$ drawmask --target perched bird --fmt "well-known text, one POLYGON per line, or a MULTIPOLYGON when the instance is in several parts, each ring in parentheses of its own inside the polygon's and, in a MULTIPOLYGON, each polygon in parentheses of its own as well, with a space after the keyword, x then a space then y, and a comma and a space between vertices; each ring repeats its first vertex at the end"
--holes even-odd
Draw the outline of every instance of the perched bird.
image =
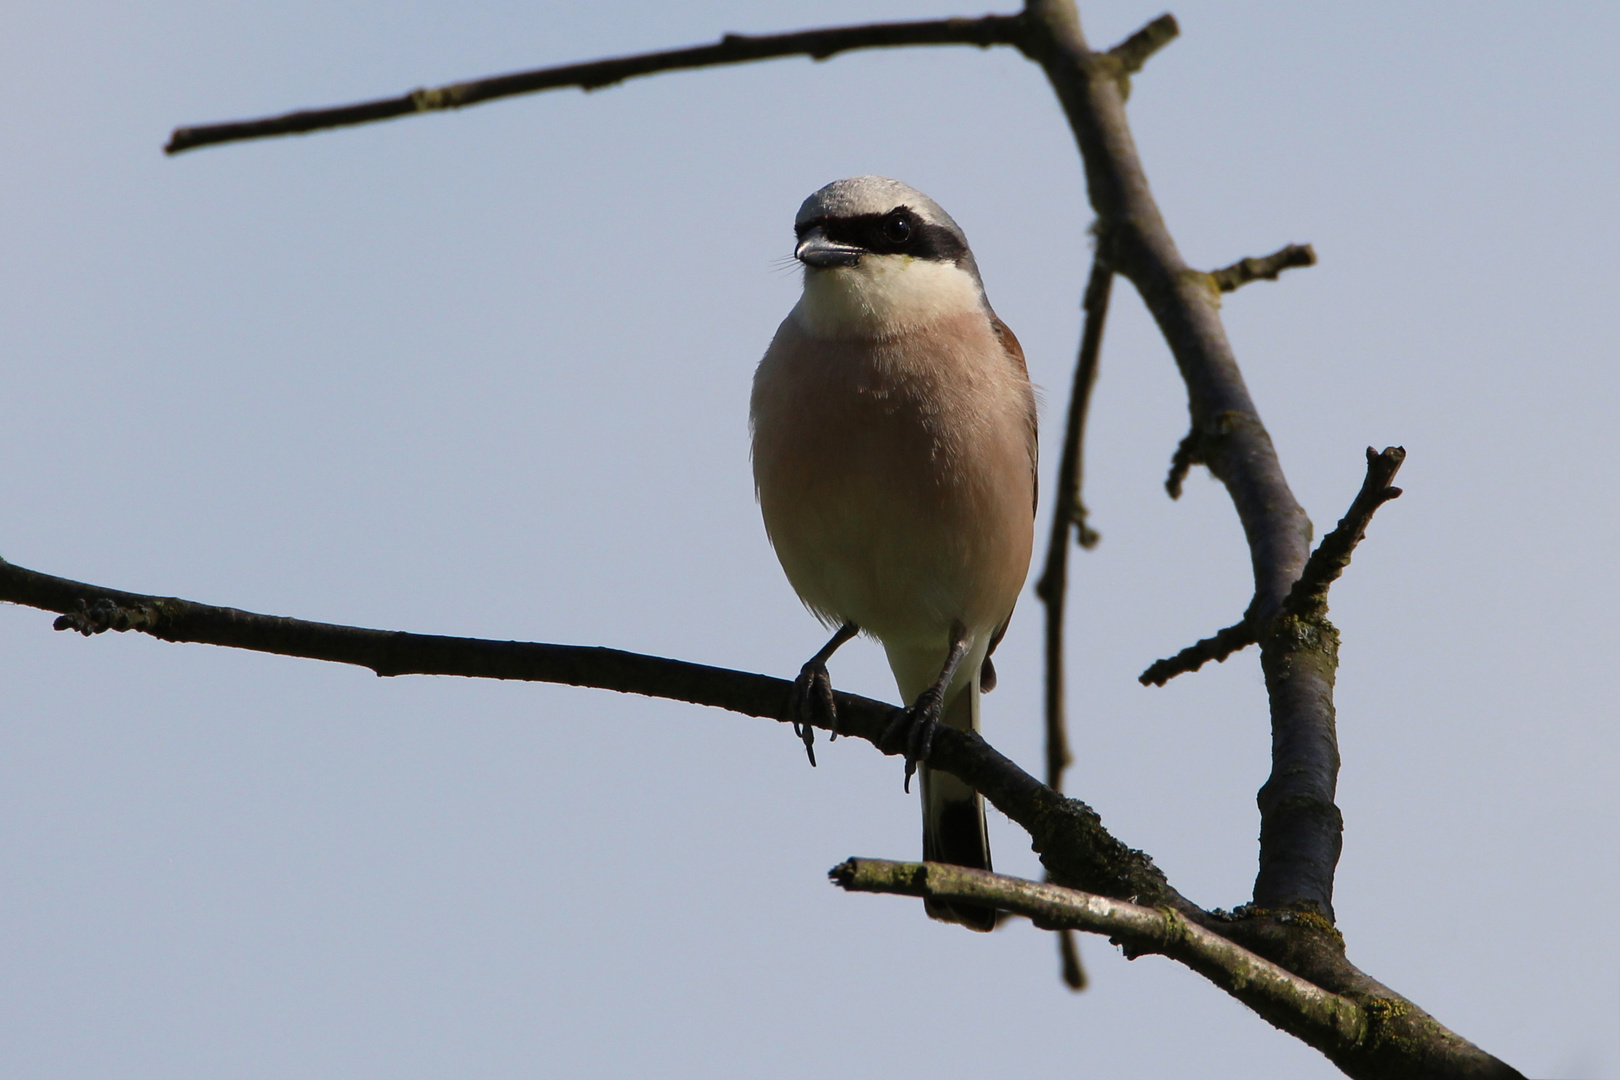
MULTIPOLYGON (((1006 628, 1030 565, 1036 496, 1036 405, 1020 344, 990 306, 965 236, 954 220, 927 196, 891 178, 864 176, 835 181, 808 197, 798 212, 796 257, 804 266, 803 295, 780 327, 756 371, 751 400, 753 471, 766 531, 791 584, 807 608, 837 633, 805 666, 795 684, 794 719, 814 765, 811 722, 818 714, 837 724, 826 659, 860 631, 882 643, 905 704, 884 741, 906 740, 907 780, 920 760, 924 859, 984 869, 991 865, 982 798, 964 783, 925 764, 937 722, 977 731, 981 691, 995 680, 988 658, 1006 628)), ((993 908, 928 903, 929 915, 984 931, 995 927, 993 908)))

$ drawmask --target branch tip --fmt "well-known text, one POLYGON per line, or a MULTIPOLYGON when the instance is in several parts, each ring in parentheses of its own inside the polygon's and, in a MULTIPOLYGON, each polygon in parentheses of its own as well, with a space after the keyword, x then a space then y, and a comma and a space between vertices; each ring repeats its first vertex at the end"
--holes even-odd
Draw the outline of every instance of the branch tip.
POLYGON ((1088 988, 1089 981, 1079 955, 1078 945, 1074 931, 1067 929, 1058 931, 1062 982, 1072 991, 1078 993, 1088 988))
POLYGON ((1181 441, 1173 454, 1170 469, 1165 482, 1166 491, 1172 500, 1179 500, 1183 492, 1184 483, 1193 465, 1204 463, 1200 450, 1201 440, 1200 434, 1195 425, 1181 441))
POLYGON ((1108 54, 1118 62, 1122 74, 1129 75, 1138 72, 1153 55, 1177 37, 1179 33, 1179 26, 1173 14, 1165 13, 1147 24, 1110 50, 1108 54))
POLYGON ((1221 630, 1211 637, 1203 639, 1172 657, 1155 661, 1137 679, 1144 686, 1163 686, 1176 675, 1198 671, 1207 661, 1224 662, 1229 656, 1257 642, 1256 636, 1250 622, 1246 619, 1221 630))
POLYGON ((1285 269, 1316 265, 1317 258, 1311 244, 1291 244, 1265 257, 1247 257, 1231 265, 1212 272, 1211 276, 1220 292, 1232 292, 1244 285, 1257 280, 1276 280, 1285 269))
POLYGON ((1373 516, 1380 506, 1401 496, 1403 490, 1393 486, 1392 482, 1407 456, 1403 447, 1391 446, 1379 452, 1368 446, 1366 451, 1367 471, 1362 487, 1344 516, 1310 556, 1303 571, 1281 606, 1280 614, 1302 615, 1324 607, 1329 588, 1348 566, 1354 550, 1364 537, 1373 516))

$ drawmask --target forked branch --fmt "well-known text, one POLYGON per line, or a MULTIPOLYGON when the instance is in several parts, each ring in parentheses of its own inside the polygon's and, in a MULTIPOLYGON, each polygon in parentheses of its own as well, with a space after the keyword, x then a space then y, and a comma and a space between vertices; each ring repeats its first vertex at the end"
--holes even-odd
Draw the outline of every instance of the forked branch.
MULTIPOLYGON (((1402 490, 1390 485, 1405 458, 1404 447, 1390 447, 1380 452, 1367 448, 1367 473, 1362 487, 1342 519, 1310 556, 1305 568, 1278 611, 1277 617, 1309 614, 1325 606, 1328 588, 1349 564, 1354 549, 1364 537, 1375 511, 1386 502, 1399 497, 1402 490)), ((1248 617, 1224 629, 1171 657, 1154 662, 1138 677, 1141 684, 1162 686, 1176 675, 1195 671, 1208 661, 1222 662, 1231 654, 1257 642, 1265 630, 1248 617)))

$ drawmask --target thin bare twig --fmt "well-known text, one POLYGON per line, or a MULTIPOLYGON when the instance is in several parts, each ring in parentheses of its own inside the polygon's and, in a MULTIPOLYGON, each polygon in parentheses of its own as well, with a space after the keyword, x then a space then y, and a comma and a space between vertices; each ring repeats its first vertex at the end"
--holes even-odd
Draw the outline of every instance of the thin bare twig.
POLYGON ((1063 982, 1070 990, 1078 993, 1088 988, 1089 980, 1081 958, 1075 932, 1066 928, 1058 932, 1060 964, 1060 975, 1063 982))
POLYGON ((1154 19, 1108 51, 1108 55, 1117 60, 1126 74, 1134 74, 1142 68, 1148 59, 1178 36, 1180 27, 1172 14, 1167 13, 1154 19))
POLYGON ((1182 439, 1173 455, 1170 471, 1165 482, 1166 490, 1172 500, 1179 500, 1183 492, 1184 483, 1192 467, 1203 462, 1198 451, 1199 433, 1195 427, 1182 439))
POLYGON ((1131 87, 1130 76, 1139 71, 1152 56, 1178 36, 1179 26, 1173 15, 1167 13, 1149 22, 1129 37, 1099 57, 1114 65, 1114 73, 1122 98, 1128 99, 1131 87))
MULTIPOLYGON (((1317 260, 1312 246, 1291 244, 1265 257, 1247 257, 1234 264, 1211 273, 1210 277, 1220 292, 1231 292, 1254 280, 1276 280, 1284 269, 1314 265, 1317 260)), ((1177 446, 1165 484, 1167 492, 1173 501, 1180 498, 1185 480, 1192 466, 1204 463, 1200 450, 1201 433, 1195 425, 1177 446)))
POLYGON ((1403 447, 1386 447, 1381 453, 1368 446, 1366 450, 1367 473, 1362 487, 1344 516, 1311 555, 1302 574, 1282 606, 1283 613, 1302 615, 1308 614, 1325 605, 1328 589, 1349 565, 1353 551, 1362 540, 1374 514, 1383 504, 1401 496, 1402 489, 1392 486, 1393 479, 1405 460, 1406 452, 1403 447))
POLYGON ((1212 272, 1211 276, 1221 292, 1232 292, 1244 285, 1257 280, 1276 280, 1285 269, 1316 265, 1317 258, 1311 245, 1291 244, 1265 257, 1247 257, 1229 266, 1212 272))
POLYGON ((538 69, 410 91, 400 96, 345 105, 304 110, 258 119, 175 128, 164 151, 171 155, 202 146, 317 131, 469 106, 502 98, 566 87, 594 90, 644 75, 801 55, 820 60, 854 49, 935 45, 1016 45, 1023 39, 1023 16, 990 14, 980 17, 869 24, 763 35, 726 34, 718 43, 538 69))
POLYGON ((1197 671, 1204 663, 1211 661, 1222 662, 1234 653, 1256 642, 1255 632, 1247 620, 1222 629, 1210 638, 1203 639, 1172 657, 1155 661, 1137 679, 1144 685, 1164 686, 1175 675, 1197 671))
POLYGON ((1069 540, 1074 534, 1082 547, 1091 548, 1099 536, 1089 528, 1082 493, 1084 428, 1096 375, 1113 274, 1100 257, 1094 261, 1084 300, 1085 321, 1073 382, 1060 461, 1052 522, 1044 568, 1034 590, 1045 606, 1045 667, 1046 779, 1049 786, 1061 791, 1063 771, 1071 760, 1065 730, 1064 628, 1069 540))
POLYGON ((1364 1007, 1347 997, 1332 993, 1168 909, 1144 906, 1076 890, 952 865, 851 858, 828 872, 834 883, 849 891, 903 895, 994 907, 1030 918, 1039 928, 1071 929, 1106 935, 1124 947, 1129 957, 1157 954, 1177 960, 1205 977, 1279 1027, 1334 1056, 1355 1048, 1367 1035, 1368 1019, 1364 1007))
MULTIPOLYGON (((1043 571, 1035 589, 1045 608, 1045 672, 1046 785, 1061 792, 1064 771, 1072 759, 1066 732, 1065 620, 1069 542, 1072 533, 1082 548, 1092 548, 1100 538, 1089 526, 1082 496, 1084 428, 1096 375, 1113 274, 1101 257, 1095 257, 1083 301, 1085 317, 1066 422, 1048 550, 1043 571)), ((1064 984, 1076 992, 1085 988, 1087 981, 1072 931, 1059 932, 1060 968, 1064 984)))

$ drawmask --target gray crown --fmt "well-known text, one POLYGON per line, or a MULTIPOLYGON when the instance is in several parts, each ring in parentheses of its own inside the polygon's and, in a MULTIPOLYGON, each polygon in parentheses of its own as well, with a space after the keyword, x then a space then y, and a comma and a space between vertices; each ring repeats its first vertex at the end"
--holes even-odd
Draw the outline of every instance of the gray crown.
POLYGON ((959 226, 941 207, 925 194, 899 181, 886 177, 869 175, 843 179, 830 183, 809 196, 802 204, 796 217, 796 225, 821 217, 842 218, 873 214, 885 214, 901 205, 908 206, 926 221, 952 230, 966 245, 966 238, 959 226))

